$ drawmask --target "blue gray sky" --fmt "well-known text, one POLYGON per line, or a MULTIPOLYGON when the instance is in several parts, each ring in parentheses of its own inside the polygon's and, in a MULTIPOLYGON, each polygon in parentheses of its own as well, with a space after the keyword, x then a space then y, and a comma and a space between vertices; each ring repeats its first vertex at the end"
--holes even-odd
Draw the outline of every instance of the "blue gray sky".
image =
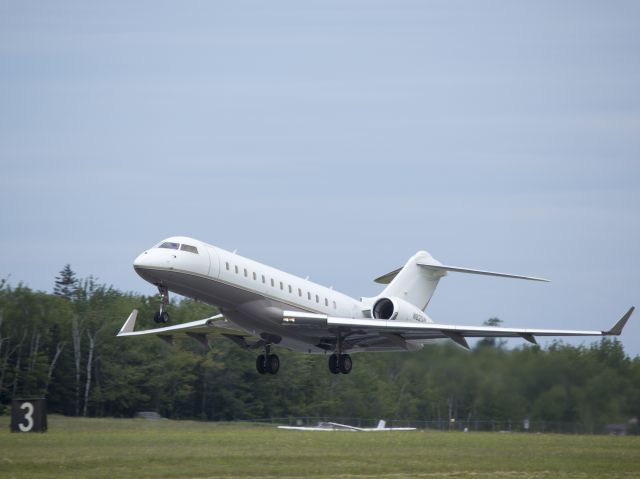
MULTIPOLYGON (((91 275, 122 290, 153 294, 155 289, 136 276, 130 264, 137 254, 168 235, 189 235, 357 296, 373 296, 381 289, 371 280, 403 264, 416 250, 425 249, 446 264, 549 277, 551 284, 451 274, 443 280, 427 311, 438 322, 478 324, 495 315, 511 326, 603 329, 608 327, 632 305, 639 303, 640 187, 640 3, 633 1, 310 1, 58 2, 0 0, 0 277, 50 292, 57 272, 68 262, 81 277, 91 275)), ((640 315, 635 315, 621 340, 629 354, 640 354, 640 315)))

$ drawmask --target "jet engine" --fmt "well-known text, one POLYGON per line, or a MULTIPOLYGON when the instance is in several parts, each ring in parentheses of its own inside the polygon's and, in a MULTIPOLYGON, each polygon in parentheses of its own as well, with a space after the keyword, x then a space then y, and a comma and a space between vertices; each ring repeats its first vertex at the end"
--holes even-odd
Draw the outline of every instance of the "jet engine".
POLYGON ((372 317, 376 319, 406 321, 431 322, 425 314, 417 307, 397 297, 383 297, 376 300, 371 310, 372 317))

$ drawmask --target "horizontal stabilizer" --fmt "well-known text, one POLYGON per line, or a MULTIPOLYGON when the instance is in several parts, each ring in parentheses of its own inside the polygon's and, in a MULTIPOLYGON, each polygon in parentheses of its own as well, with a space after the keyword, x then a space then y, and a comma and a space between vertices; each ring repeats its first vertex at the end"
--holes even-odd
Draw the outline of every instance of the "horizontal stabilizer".
MULTIPOLYGON (((511 274, 460 267, 456 266, 443 265, 434 260, 419 260, 416 264, 421 267, 440 272, 444 275, 448 272, 456 272, 509 278, 529 280, 533 281, 550 282, 550 280, 542 278, 529 276, 511 274)), ((375 279, 374 282, 381 284, 389 284, 400 272, 404 268, 398 268, 375 279)))
POLYGON ((500 277, 520 279, 545 282, 549 282, 549 280, 542 278, 527 276, 504 273, 488 271, 466 268, 436 264, 428 262, 418 262, 417 264, 422 267, 430 269, 430 270, 446 272, 456 272, 482 275, 500 277))

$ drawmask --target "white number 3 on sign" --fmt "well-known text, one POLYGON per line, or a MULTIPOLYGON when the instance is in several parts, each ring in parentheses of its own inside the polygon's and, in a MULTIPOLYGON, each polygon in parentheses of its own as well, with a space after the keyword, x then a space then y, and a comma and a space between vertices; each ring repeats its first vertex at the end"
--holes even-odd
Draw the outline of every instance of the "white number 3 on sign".
POLYGON ((21 432, 29 432, 33 428, 34 424, 33 418, 34 408, 33 404, 29 402, 25 402, 19 407, 22 409, 27 411, 24 416, 24 418, 26 421, 26 425, 20 424, 18 425, 21 432))

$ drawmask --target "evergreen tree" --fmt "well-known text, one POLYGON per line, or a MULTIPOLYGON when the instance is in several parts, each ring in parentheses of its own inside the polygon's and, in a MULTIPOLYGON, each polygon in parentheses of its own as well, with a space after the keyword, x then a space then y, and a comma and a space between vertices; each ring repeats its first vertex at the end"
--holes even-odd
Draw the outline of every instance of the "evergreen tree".
MULTIPOLYGON (((501 348, 505 346, 506 342, 505 340, 496 340, 496 338, 489 337, 480 340, 477 344, 476 348, 479 349, 485 347, 496 347, 501 348)), ((503 321, 496 317, 493 317, 483 322, 483 326, 498 327, 502 325, 503 321)))
MULTIPOLYGON (((210 334, 210 350, 188 338, 176 337, 173 348, 156 338, 123 339, 115 336, 125 318, 134 308, 139 310, 140 329, 150 328, 157 299, 124 293, 97 283, 91 278, 78 280, 68 264, 56 279, 56 296, 32 290, 22 285, 13 288, 0 279, 0 413, 6 411, 15 395, 46 396, 50 412, 92 416, 132 416, 136 411, 155 410, 168 417, 225 420, 316 416, 333 417, 436 420, 450 428, 453 423, 482 429, 519 427, 524 419, 531 419, 531 430, 604 432, 606 424, 632 422, 628 432, 639 432, 635 418, 640 417, 640 357, 629 358, 618 340, 607 338, 588 346, 571 346, 557 341, 546 347, 521 344, 514 348, 502 347, 500 338, 489 338, 472 351, 466 351, 447 340, 412 353, 357 354, 354 373, 337 377, 327 373, 327 357, 298 354, 278 348, 284 366, 277 376, 260 376, 255 370, 255 351, 245 351, 218 334, 210 334), (483 420, 501 421, 497 425, 483 420)), ((172 314, 177 324, 214 314, 210 305, 186 299, 172 304, 172 314)), ((500 326, 498 318, 491 318, 486 324, 500 326)))
POLYGON ((55 295, 61 296, 69 300, 73 298, 78 286, 78 281, 76 277, 75 272, 71 269, 70 264, 66 264, 55 279, 54 289, 53 291, 55 295))

